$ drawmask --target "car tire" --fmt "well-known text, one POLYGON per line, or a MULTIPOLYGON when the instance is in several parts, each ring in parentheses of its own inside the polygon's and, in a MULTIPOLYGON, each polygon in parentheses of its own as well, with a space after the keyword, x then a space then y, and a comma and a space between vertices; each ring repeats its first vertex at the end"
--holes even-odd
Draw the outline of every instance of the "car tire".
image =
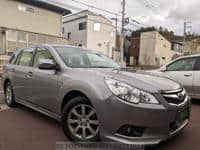
POLYGON ((10 107, 16 107, 15 97, 14 94, 12 86, 13 85, 9 82, 7 82, 5 86, 5 100, 6 104, 10 107))
POLYGON ((96 113, 93 106, 92 106, 87 98, 83 97, 76 97, 72 99, 64 106, 62 118, 62 124, 63 130, 66 136, 71 140, 77 142, 88 142, 99 141, 99 124, 96 113))

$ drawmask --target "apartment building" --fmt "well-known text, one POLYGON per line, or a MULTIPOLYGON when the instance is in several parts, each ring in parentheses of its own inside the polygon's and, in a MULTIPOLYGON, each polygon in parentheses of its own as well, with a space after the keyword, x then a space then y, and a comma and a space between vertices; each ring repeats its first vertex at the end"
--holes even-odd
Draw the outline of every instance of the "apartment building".
POLYGON ((115 26, 113 26, 111 21, 105 17, 101 15, 93 13, 93 12, 86 10, 78 13, 66 16, 63 17, 63 31, 64 35, 72 44, 72 45, 84 47, 98 51, 110 57, 114 57, 112 56, 115 55, 114 51, 116 47, 116 30, 115 26))

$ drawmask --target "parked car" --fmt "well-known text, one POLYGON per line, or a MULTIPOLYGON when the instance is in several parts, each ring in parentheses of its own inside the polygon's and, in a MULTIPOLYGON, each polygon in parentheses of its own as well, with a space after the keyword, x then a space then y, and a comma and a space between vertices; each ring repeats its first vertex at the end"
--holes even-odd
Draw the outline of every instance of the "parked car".
POLYGON ((65 135, 74 141, 80 141, 84 142, 93 141, 98 141, 103 137, 109 140, 115 141, 127 144, 156 144, 177 134, 188 124, 190 116, 190 98, 181 85, 169 79, 124 71, 117 63, 105 56, 99 53, 85 49, 61 45, 49 45, 48 44, 21 50, 14 53, 10 60, 10 63, 4 67, 4 72, 2 78, 6 102, 8 106, 12 107, 19 103, 55 119, 61 121, 65 135))
POLYGON ((166 77, 174 80, 177 82, 178 82, 183 85, 186 90, 191 97, 196 99, 200 99, 200 55, 194 55, 190 56, 186 56, 178 58, 171 62, 165 65, 159 69, 157 70, 147 71, 157 75, 166 77))

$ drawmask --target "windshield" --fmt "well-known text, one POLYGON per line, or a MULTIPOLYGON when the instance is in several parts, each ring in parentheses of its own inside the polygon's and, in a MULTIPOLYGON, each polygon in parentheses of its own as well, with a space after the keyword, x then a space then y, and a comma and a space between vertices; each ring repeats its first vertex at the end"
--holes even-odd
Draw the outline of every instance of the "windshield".
POLYGON ((55 47, 55 48, 60 56, 63 60, 67 66, 74 68, 120 68, 120 67, 116 62, 109 58, 104 55, 87 50, 85 50, 80 48, 76 48, 61 46, 60 46, 55 47))

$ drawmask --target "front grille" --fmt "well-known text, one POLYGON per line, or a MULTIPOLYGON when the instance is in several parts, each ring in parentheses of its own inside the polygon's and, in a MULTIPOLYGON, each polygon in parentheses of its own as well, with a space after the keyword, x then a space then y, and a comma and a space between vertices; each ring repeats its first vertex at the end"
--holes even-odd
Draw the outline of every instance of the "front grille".
POLYGON ((178 105, 184 102, 186 97, 186 91, 183 89, 179 90, 173 91, 166 91, 162 93, 163 96, 168 103, 174 105, 178 105))

